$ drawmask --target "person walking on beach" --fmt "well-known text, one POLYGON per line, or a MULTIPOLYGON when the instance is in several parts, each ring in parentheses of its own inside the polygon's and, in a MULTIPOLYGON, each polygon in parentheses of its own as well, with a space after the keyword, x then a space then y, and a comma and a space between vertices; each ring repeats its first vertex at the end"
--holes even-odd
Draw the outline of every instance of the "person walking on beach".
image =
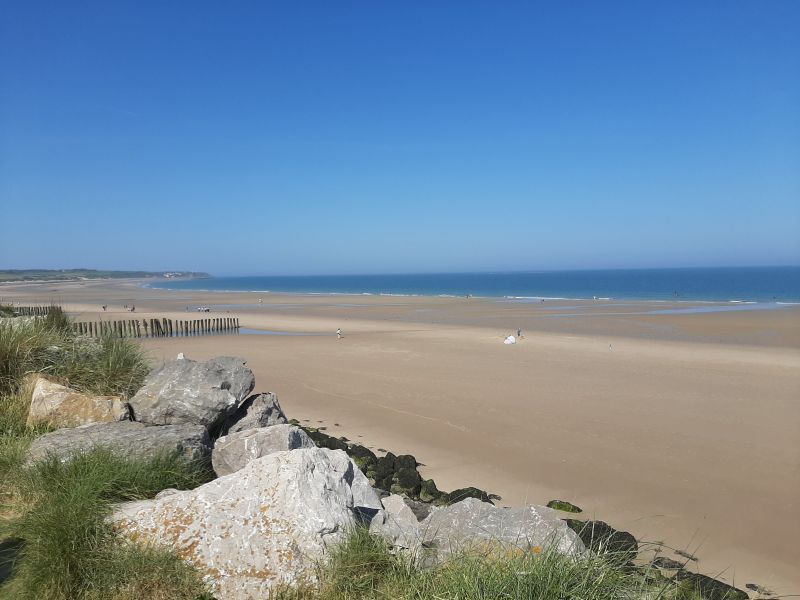
POLYGON ((341 339, 342 335, 341 333, 341 329, 339 328, 338 327, 336 332, 337 336, 337 339, 341 339))
POLYGON ((523 337, 522 334, 521 329, 518 329, 517 332, 517 338, 520 339, 523 337))

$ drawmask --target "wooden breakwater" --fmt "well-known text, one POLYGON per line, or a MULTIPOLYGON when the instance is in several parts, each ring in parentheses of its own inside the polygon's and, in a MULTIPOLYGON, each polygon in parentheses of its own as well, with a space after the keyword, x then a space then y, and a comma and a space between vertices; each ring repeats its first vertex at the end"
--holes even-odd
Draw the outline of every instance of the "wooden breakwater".
POLYGON ((176 320, 164 318, 156 318, 79 322, 74 322, 72 326, 75 333, 92 337, 110 336, 139 338, 146 337, 178 337, 230 333, 236 333, 239 329, 239 319, 234 317, 221 317, 186 320, 176 320))
POLYGON ((43 306, 20 306, 8 305, 3 307, 7 311, 11 312, 15 316, 47 316, 53 309, 60 309, 60 307, 51 305, 43 306))

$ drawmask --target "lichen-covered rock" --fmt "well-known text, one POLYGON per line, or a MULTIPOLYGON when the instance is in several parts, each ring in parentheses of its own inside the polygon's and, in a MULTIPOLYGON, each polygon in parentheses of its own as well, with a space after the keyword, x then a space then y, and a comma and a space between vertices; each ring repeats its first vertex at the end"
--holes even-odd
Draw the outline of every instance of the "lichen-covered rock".
POLYGON ((586 551, 581 540, 552 509, 538 506, 528 506, 516 508, 501 508, 472 497, 449 506, 435 509, 420 525, 421 541, 426 553, 422 560, 426 564, 436 564, 455 554, 478 548, 488 552, 495 548, 507 554, 511 550, 522 552, 539 552, 552 547, 555 551, 570 556, 580 556, 586 551))
POLYGON ((401 496, 394 494, 380 500, 384 508, 376 514, 370 524, 369 532, 384 537, 394 548, 412 549, 416 548, 420 541, 419 521, 414 513, 401 496))
POLYGON ((288 423, 287 419, 278 401, 277 395, 273 393, 261 393, 250 396, 243 401, 233 413, 227 418, 224 429, 227 434, 288 423))
POLYGON ((559 500, 552 500, 547 503, 547 507, 564 512, 575 513, 581 513, 582 509, 575 505, 567 501, 559 500))
POLYGON ((195 566, 212 586, 215 596, 221 600, 254 600, 268 597, 277 587, 297 585, 313 579, 316 565, 325 557, 328 549, 342 541, 359 519, 358 512, 365 502, 380 507, 377 496, 362 485, 367 481, 344 452, 312 448, 275 453, 252 461, 240 470, 190 491, 181 492, 156 500, 130 503, 119 506, 112 518, 118 531, 131 539, 167 547, 195 566))
POLYGON ((118 396, 94 395, 82 393, 61 384, 49 377, 39 374, 34 374, 26 377, 26 384, 33 388, 27 420, 28 427, 43 424, 56 428, 70 428, 93 423, 116 422, 130 419, 128 405, 118 396))
POLYGON ((585 522, 574 519, 567 519, 566 522, 569 527, 578 534, 586 547, 596 553, 609 555, 620 563, 625 563, 634 559, 638 552, 638 544, 635 538, 631 533, 617 530, 606 523, 601 521, 591 521, 585 522))
POLYGON ((302 448, 314 448, 314 443, 302 429, 288 424, 284 424, 235 432, 219 438, 215 443, 212 455, 212 465, 218 476, 224 476, 239 470, 252 460, 280 451, 284 451, 302 448))
POLYGON ((255 384, 254 376, 244 359, 232 357, 217 357, 204 362, 198 362, 187 359, 169 361, 148 375, 143 386, 130 400, 134 420, 139 422, 160 425, 189 423, 212 428, 222 425, 225 419, 234 412, 252 390, 255 384))
POLYGON ((192 459, 199 459, 207 457, 211 454, 211 443, 206 429, 202 426, 186 424, 178 425, 154 426, 129 421, 95 424, 53 431, 42 436, 33 441, 26 454, 26 463, 30 464, 53 454, 64 462, 72 456, 99 446, 126 456, 150 456, 162 453, 176 452, 192 459))

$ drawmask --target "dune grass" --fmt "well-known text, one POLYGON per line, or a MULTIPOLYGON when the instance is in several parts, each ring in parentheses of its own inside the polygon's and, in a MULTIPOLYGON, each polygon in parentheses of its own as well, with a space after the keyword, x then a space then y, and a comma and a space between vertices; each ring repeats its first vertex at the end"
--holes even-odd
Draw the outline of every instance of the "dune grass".
POLYGON ((25 376, 33 372, 49 374, 80 391, 129 397, 139 388, 149 369, 145 355, 136 342, 111 336, 94 339, 74 335, 69 319, 56 307, 45 318, 0 320, 0 599, 73 600, 196 600, 210 597, 198 573, 168 550, 141 546, 118 538, 107 521, 114 502, 150 498, 165 488, 191 489, 209 480, 213 475, 207 463, 193 462, 175 454, 141 458, 120 456, 104 449, 94 449, 63 463, 54 457, 23 468, 23 457, 30 442, 47 429, 25 427, 31 392, 25 376))
POLYGON ((43 373, 57 377, 67 385, 80 391, 129 397, 140 387, 149 369, 147 359, 141 347, 132 340, 109 336, 93 339, 74 335, 68 319, 60 309, 53 308, 47 317, 13 322, 0 319, 0 434, 12 432, 19 436, 25 432, 25 418, 30 397, 24 388, 25 376, 32 373, 43 373))
POLYGON ((46 598, 56 600, 123 597, 122 591, 137 599, 180 598, 196 599, 205 590, 194 570, 167 551, 137 546, 117 538, 107 520, 114 502, 150 498, 165 488, 191 489, 209 480, 212 475, 206 464, 190 461, 175 454, 141 458, 122 457, 104 449, 93 449, 64 463, 53 457, 27 468, 16 468, 5 477, 4 519, 0 520, 0 539, 23 540, 21 556, 12 579, 0 588, 0 598, 46 598), (152 581, 153 573, 159 573, 158 580, 152 581))
POLYGON ((662 578, 652 569, 622 568, 614 556, 573 559, 549 550, 526 552, 513 551, 491 554, 468 552, 454 556, 441 566, 426 569, 416 566, 409 555, 393 553, 385 541, 362 528, 352 531, 343 543, 332 551, 330 561, 319 569, 319 584, 292 590, 283 590, 275 596, 280 600, 616 600, 694 600, 696 595, 662 578))

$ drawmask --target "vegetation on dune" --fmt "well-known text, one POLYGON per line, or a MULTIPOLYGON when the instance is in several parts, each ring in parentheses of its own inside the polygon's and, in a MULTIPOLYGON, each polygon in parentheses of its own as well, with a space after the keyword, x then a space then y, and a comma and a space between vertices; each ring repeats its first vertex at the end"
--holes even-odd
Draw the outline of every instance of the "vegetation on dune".
POLYGON ((114 502, 150 498, 165 488, 190 489, 208 481, 212 475, 206 464, 189 461, 174 454, 144 458, 125 458, 103 449, 97 449, 76 456, 65 464, 54 457, 27 468, 19 467, 7 471, 4 481, 3 518, 0 522, 0 538, 19 541, 19 560, 14 569, 14 575, 0 590, 0 598, 36 598, 69 599, 130 597, 120 593, 136 591, 138 598, 197 598, 204 590, 195 571, 168 551, 141 547, 118 539, 107 520, 114 502), (159 573, 159 580, 153 581, 153 573, 159 573), (145 595, 150 588, 154 595, 145 595))
POLYGON ((46 429, 25 427, 31 392, 24 377, 31 373, 44 373, 58 377, 66 384, 81 391, 129 396, 139 388, 148 369, 145 355, 135 342, 110 336, 96 340, 74 335, 68 318, 58 309, 52 309, 46 318, 0 321, 0 599, 93 600, 159 600, 211 598, 197 572, 168 550, 140 546, 117 538, 107 520, 114 502, 150 498, 165 488, 191 489, 209 480, 213 475, 207 463, 193 462, 175 454, 143 458, 121 457, 103 449, 95 449, 64 463, 54 458, 23 468, 24 453, 31 441, 46 429))
POLYGON ((320 570, 318 584, 300 589, 280 591, 276 596, 281 600, 490 600, 635 600, 694 600, 696 594, 691 588, 679 586, 661 577, 654 568, 622 569, 613 555, 595 556, 577 560, 537 547, 528 552, 517 550, 491 555, 469 552, 456 556, 437 568, 423 568, 416 566, 409 555, 394 553, 382 539, 369 534, 366 529, 355 529, 332 554, 330 562, 320 570))
POLYGON ((24 422, 30 397, 24 388, 24 376, 33 373, 43 373, 58 377, 67 385, 80 391, 129 397, 140 387, 148 371, 146 356, 138 344, 130 340, 111 336, 94 339, 74 335, 68 317, 57 307, 51 309, 47 317, 11 321, 0 318, 0 431, 14 430, 19 434, 25 431, 24 422))

